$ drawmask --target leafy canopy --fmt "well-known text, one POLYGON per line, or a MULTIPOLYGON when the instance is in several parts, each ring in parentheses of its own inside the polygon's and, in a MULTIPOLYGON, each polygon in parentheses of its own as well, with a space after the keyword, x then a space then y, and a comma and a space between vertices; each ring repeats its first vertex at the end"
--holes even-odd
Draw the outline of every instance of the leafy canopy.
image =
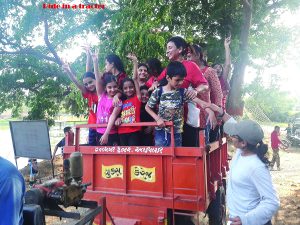
MULTIPOLYGON (((0 107, 0 113, 8 109, 13 109, 13 113, 16 117, 24 105, 29 109, 28 118, 33 119, 47 118, 52 119, 60 110, 65 109, 75 115, 80 115, 87 111, 85 104, 79 92, 60 69, 60 54, 64 49, 73 48, 72 43, 79 38, 86 38, 91 31, 100 38, 100 63, 103 67, 105 55, 112 52, 119 54, 128 66, 125 55, 130 52, 135 52, 142 62, 151 57, 157 57, 166 65, 165 52, 165 46, 167 39, 173 35, 182 35, 190 42, 202 44, 208 51, 209 62, 224 62, 223 38, 231 33, 232 39, 231 45, 233 64, 237 63, 241 54, 240 35, 243 28, 243 1, 230 0, 226 1, 220 0, 209 1, 205 0, 123 0, 107 1, 105 10, 65 10, 43 9, 42 4, 50 1, 13 0, 15 1, 2 0, 0 7, 0 99, 2 103, 0 107)), ((252 22, 249 39, 249 60, 245 63, 255 65, 252 59, 261 58, 270 63, 279 55, 291 40, 287 28, 278 27, 275 21, 284 10, 295 10, 300 4, 298 0, 257 0, 252 2, 252 22)), ((73 63, 73 68, 77 73, 79 79, 84 70, 85 58, 82 56, 73 63)), ((59 3, 73 3, 73 1, 55 1, 59 3)), ((81 2, 88 5, 87 1, 81 2)), ((126 67, 128 73, 130 68, 126 67)))

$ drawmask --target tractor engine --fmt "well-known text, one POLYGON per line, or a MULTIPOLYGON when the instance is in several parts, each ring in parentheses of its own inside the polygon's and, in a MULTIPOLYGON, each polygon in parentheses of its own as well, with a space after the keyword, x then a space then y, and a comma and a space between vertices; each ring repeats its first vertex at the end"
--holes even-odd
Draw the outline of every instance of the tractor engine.
POLYGON ((60 210, 59 204, 65 206, 63 207, 76 206, 79 204, 85 193, 87 188, 92 183, 82 184, 83 165, 82 164, 82 154, 79 152, 73 152, 70 156, 70 158, 64 160, 63 167, 64 169, 63 180, 53 179, 46 182, 40 185, 34 185, 32 189, 28 190, 25 195, 25 204, 37 204, 41 206, 42 210, 60 210))

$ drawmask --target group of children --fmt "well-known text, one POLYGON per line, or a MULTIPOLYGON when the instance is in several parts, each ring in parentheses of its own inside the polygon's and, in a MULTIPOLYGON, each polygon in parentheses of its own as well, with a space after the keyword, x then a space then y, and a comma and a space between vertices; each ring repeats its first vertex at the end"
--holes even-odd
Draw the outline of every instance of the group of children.
MULTIPOLYGON (((268 146, 263 143, 264 134, 262 129, 258 123, 248 120, 237 122, 224 111, 224 104, 228 91, 227 76, 218 76, 227 72, 225 67, 216 71, 207 66, 200 48, 195 45, 188 46, 183 38, 177 36, 168 39, 166 54, 170 62, 166 68, 162 69, 159 61, 153 60, 147 64, 138 64, 137 58, 133 53, 126 56, 133 62, 133 74, 132 79, 125 75, 122 63, 118 56, 114 55, 114 61, 110 57, 106 57, 104 74, 99 71, 98 60, 98 52, 92 53, 88 50, 88 57, 93 61, 95 76, 91 77, 88 71, 84 76, 84 89, 80 88, 84 97, 88 99, 90 110, 89 123, 104 124, 96 130, 96 141, 91 141, 89 145, 108 145, 135 146, 142 145, 171 146, 171 136, 170 127, 166 126, 165 121, 173 121, 175 146, 197 146, 199 130, 202 129, 206 131, 206 137, 215 132, 218 122, 224 121, 224 132, 231 136, 233 144, 237 150, 235 155, 232 159, 227 185, 227 204, 229 211, 229 224, 271 224, 272 217, 279 208, 279 201, 268 170, 268 161, 266 157, 268 146), (156 121, 157 125, 154 130, 150 127, 141 128, 137 122, 156 121), (92 107, 97 103, 97 111, 92 107)), ((67 64, 63 64, 64 69, 73 81, 75 76, 67 64)), ((224 43, 227 57, 230 39, 226 39, 224 43)), ((90 141, 94 138, 94 130, 90 130, 90 141)), ((76 86, 81 87, 79 82, 75 82, 76 86)), ((273 160, 270 166, 275 166, 273 160)), ((208 137, 207 142, 212 141, 208 137)), ((215 139, 217 135, 212 135, 215 139)))
MULTIPOLYGON (((87 56, 86 72, 83 76, 83 85, 78 82, 75 75, 68 64, 63 62, 62 68, 81 91, 83 97, 88 100, 89 112, 88 124, 103 124, 103 126, 89 129, 89 145, 107 145, 136 146, 140 145, 149 146, 154 144, 157 146, 169 146, 171 138, 170 128, 165 125, 165 121, 172 121, 174 125, 175 146, 182 146, 182 137, 184 126, 188 117, 200 117, 200 115, 206 113, 214 117, 214 113, 210 108, 210 99, 201 98, 201 93, 207 92, 207 82, 199 68, 195 63, 184 58, 187 52, 188 47, 185 42, 181 37, 173 37, 168 41, 167 48, 167 55, 170 61, 167 67, 163 70, 159 60, 155 59, 151 59, 146 63, 138 63, 137 57, 133 54, 128 54, 127 58, 131 60, 133 64, 133 74, 131 79, 125 74, 123 64, 121 60, 117 55, 113 54, 108 55, 105 60, 105 73, 100 72, 98 63, 98 52, 93 52, 87 47, 85 48, 87 56), (154 122, 158 123, 156 127, 142 127, 134 124, 140 122, 154 122), (192 108, 185 110, 188 104, 193 104, 197 113, 188 116, 186 111, 193 112, 192 108), (121 126, 121 124, 130 124, 130 126, 121 126), (94 74, 90 65, 91 65, 92 63, 94 74)), ((210 122, 209 126, 213 128, 216 124, 216 119, 211 119, 207 118, 210 122)))

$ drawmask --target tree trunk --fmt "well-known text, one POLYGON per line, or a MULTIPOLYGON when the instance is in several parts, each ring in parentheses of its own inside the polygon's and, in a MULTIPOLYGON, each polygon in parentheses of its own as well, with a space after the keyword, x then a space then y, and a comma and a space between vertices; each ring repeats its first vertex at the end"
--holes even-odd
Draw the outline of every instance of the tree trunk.
POLYGON ((250 30, 252 14, 252 0, 242 0, 243 8, 243 23, 240 35, 240 48, 239 52, 240 52, 238 59, 234 67, 233 74, 230 82, 231 88, 227 104, 227 112, 232 115, 237 116, 242 116, 243 114, 244 103, 242 99, 242 88, 244 81, 244 77, 245 69, 248 63, 249 56, 248 55, 248 42, 250 30))

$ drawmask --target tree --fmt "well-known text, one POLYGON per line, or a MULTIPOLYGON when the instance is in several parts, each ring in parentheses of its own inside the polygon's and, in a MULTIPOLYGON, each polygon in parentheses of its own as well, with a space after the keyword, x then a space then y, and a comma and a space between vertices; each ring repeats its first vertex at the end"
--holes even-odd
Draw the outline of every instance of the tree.
POLYGON ((243 86, 245 69, 247 65, 257 66, 253 60, 257 58, 261 58, 268 62, 264 66, 268 66, 272 64, 268 61, 276 62, 273 57, 278 57, 287 46, 291 38, 289 29, 277 26, 275 22, 284 10, 296 9, 300 3, 294 0, 268 1, 260 0, 254 1, 250 0, 232 1, 210 1, 204 0, 200 1, 192 0, 178 1, 180 0, 166 1, 148 1, 146 4, 141 1, 128 1, 124 0, 119 6, 119 11, 115 14, 111 28, 106 34, 116 41, 111 43, 111 49, 116 49, 119 53, 124 54, 129 51, 134 50, 143 59, 150 56, 156 56, 162 59, 164 54, 163 47, 159 48, 172 34, 180 34, 187 38, 190 42, 203 43, 207 46, 210 61, 215 62, 224 62, 223 51, 222 40, 227 34, 232 36, 232 43, 233 73, 231 81, 232 88, 229 97, 227 108, 230 113, 234 115, 241 115, 243 111, 243 86), (167 1, 168 5, 164 5, 167 1))
POLYGON ((251 0, 243 0, 243 23, 240 30, 239 47, 239 53, 236 62, 234 66, 233 75, 230 83, 232 88, 230 92, 227 107, 229 113, 233 115, 242 115, 244 103, 242 99, 242 88, 244 81, 244 77, 246 66, 250 64, 252 59, 257 55, 262 57, 269 61, 272 55, 279 55, 281 50, 287 47, 287 44, 290 38, 286 28, 277 27, 273 25, 282 11, 288 8, 299 7, 299 2, 293 1, 260 1, 254 2, 251 0), (249 53, 249 46, 255 50, 249 53), (272 38, 269 37, 268 31, 272 33, 272 38), (265 47, 265 51, 258 51, 265 47), (249 39, 254 39, 250 44, 249 39), (282 32, 277 32, 279 28, 282 32), (264 44, 260 44, 263 39, 264 44), (255 51, 261 54, 255 54, 255 51), (286 40, 285 44, 282 40, 286 40), (273 45, 273 49, 269 48, 273 45), (252 17, 255 18, 252 22, 252 17), (257 48, 254 48, 255 44, 257 48), (279 52, 275 53, 279 50, 279 52))
MULTIPOLYGON (((62 72, 60 68, 61 60, 58 53, 71 46, 71 44, 78 36, 82 37, 88 35, 88 32, 96 28, 93 21, 105 21, 107 16, 103 11, 91 13, 84 9, 80 14, 75 10, 57 10, 43 9, 42 4, 47 1, 31 1, 16 0, 12 1, 4 1, 0 9, 0 58, 1 62, 0 73, 0 99, 3 103, 0 107, 0 113, 8 109, 13 109, 13 115, 17 117, 24 104, 29 110, 27 119, 47 119, 52 120, 62 107, 69 109, 74 114, 83 113, 83 101, 79 98, 80 94, 76 92, 74 87, 70 86, 70 81, 62 72)), ((83 68, 82 63, 79 68, 83 68)))
MULTIPOLYGON (((210 61, 224 61, 222 39, 230 33, 232 37, 232 55, 234 66, 232 82, 232 91, 229 98, 229 106, 234 113, 240 113, 243 105, 242 100, 242 91, 245 65, 254 65, 253 59, 262 58, 266 60, 276 57, 289 41, 287 30, 279 27, 274 22, 283 10, 299 7, 300 2, 296 0, 255 0, 228 1, 218 0, 213 1, 203 0, 151 0, 147 1, 137 0, 115 0, 106 5, 105 10, 59 10, 43 9, 41 0, 35 1, 19 0, 9 1, 5 0, 0 7, 0 66, 0 97, 3 102, 11 102, 1 105, 0 112, 12 107, 16 114, 21 105, 29 107, 29 118, 52 118, 62 107, 66 108, 74 114, 80 114, 84 112, 83 102, 79 94, 65 77, 60 68, 60 52, 72 46, 73 41, 80 37, 85 37, 91 32, 97 34, 100 40, 100 62, 104 62, 104 57, 107 53, 115 52, 125 59, 126 53, 134 51, 142 61, 150 57, 157 57, 164 61, 165 49, 165 43, 170 36, 176 34, 184 36, 189 42, 204 43, 207 47, 210 61), (278 45, 282 40, 286 41, 278 45)), ((84 69, 83 58, 79 58, 74 64, 79 75, 84 69)), ((86 0, 82 3, 89 4, 86 0)))
POLYGON ((297 99, 290 96, 289 93, 280 90, 280 77, 274 73, 271 78, 269 85, 263 85, 263 80, 261 76, 257 76, 250 84, 246 86, 244 90, 246 95, 245 99, 246 105, 253 105, 259 108, 271 121, 276 122, 288 122, 290 118, 293 109, 297 102, 297 99))

